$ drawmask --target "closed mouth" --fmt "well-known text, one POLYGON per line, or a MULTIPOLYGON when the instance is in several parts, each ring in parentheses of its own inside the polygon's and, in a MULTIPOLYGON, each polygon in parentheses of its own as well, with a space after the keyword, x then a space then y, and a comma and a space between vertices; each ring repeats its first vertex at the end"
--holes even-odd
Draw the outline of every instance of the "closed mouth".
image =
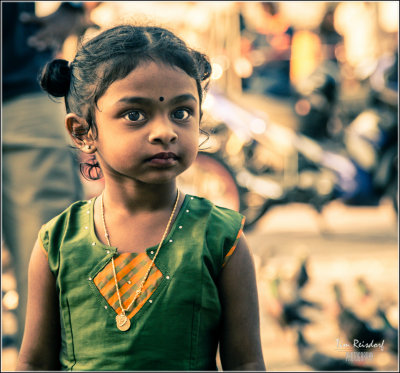
POLYGON ((165 160, 170 159, 176 160, 178 158, 176 154, 171 152, 161 152, 152 156, 148 159, 149 161, 157 159, 165 160))

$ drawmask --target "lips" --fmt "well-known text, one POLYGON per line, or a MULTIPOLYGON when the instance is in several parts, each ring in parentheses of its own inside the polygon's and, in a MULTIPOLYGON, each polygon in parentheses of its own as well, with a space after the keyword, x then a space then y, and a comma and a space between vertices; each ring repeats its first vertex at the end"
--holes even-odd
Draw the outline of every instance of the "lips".
POLYGON ((148 159, 149 164, 153 166, 160 167, 169 167, 174 166, 177 162, 178 157, 175 153, 169 152, 162 152, 154 155, 149 158, 148 159))
POLYGON ((159 153, 158 153, 149 158, 149 160, 158 159, 164 160, 169 159, 177 159, 177 155, 175 153, 169 152, 161 152, 159 153))

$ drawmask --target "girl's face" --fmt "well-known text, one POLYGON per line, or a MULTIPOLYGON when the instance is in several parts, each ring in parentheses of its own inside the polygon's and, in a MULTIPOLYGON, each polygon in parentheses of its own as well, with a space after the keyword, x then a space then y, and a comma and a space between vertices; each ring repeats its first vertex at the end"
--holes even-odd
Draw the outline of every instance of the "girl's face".
POLYGON ((123 79, 113 82, 98 101, 95 116, 98 132, 93 144, 97 147, 97 157, 105 176, 122 181, 130 179, 146 183, 159 184, 171 181, 190 166, 195 159, 198 151, 199 137, 200 107, 196 81, 179 68, 174 68, 163 63, 147 62, 141 64, 123 79))

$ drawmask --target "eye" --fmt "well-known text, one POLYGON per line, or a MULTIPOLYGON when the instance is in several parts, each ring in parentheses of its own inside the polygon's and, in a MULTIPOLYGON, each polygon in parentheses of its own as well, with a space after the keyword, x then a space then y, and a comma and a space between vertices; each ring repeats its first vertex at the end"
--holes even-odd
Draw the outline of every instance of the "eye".
POLYGON ((137 122, 142 121, 146 118, 143 112, 137 110, 133 110, 123 115, 125 116, 123 117, 132 122, 137 122))
POLYGON ((172 118, 176 120, 183 121, 187 120, 192 115, 192 111, 188 109, 184 108, 182 108, 175 110, 172 114, 172 118))

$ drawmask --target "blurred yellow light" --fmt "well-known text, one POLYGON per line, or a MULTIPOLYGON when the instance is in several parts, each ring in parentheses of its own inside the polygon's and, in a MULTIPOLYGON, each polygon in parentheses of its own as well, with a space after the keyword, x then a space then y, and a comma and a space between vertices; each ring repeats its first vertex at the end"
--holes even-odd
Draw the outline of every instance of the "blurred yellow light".
POLYGON ((190 8, 189 9, 186 14, 188 23, 192 28, 198 32, 204 32, 209 28, 211 17, 210 17, 208 12, 200 10, 199 6, 194 6, 190 8))
POLYGON ((221 78, 223 74, 223 69, 221 65, 217 63, 213 63, 212 66, 212 70, 211 79, 213 80, 217 80, 221 78))
POLYGON ((264 120, 257 118, 258 119, 254 119, 250 124, 250 127, 251 131, 257 134, 263 134, 266 129, 266 124, 264 120))
POLYGON ((224 55, 219 55, 213 59, 213 63, 214 62, 221 66, 223 70, 227 70, 228 69, 230 65, 230 61, 228 57, 224 55))
POLYGON ((13 346, 5 347, 5 345, 2 349, 1 360, 1 371, 15 371, 15 365, 18 358, 19 350, 15 347, 11 347, 13 346))
POLYGON ((2 333, 5 334, 12 335, 18 332, 18 321, 16 315, 12 312, 3 312, 2 315, 2 333))
POLYGON ((2 289, 5 293, 6 292, 10 290, 15 290, 17 286, 15 277, 11 272, 7 272, 2 274, 2 289))
POLYGON ((91 11, 90 16, 91 21, 101 26, 110 25, 111 27, 115 21, 115 13, 116 9, 111 7, 109 3, 105 2, 107 3, 100 3, 96 8, 91 11))
POLYGON ((271 126, 269 127, 268 134, 272 140, 272 143, 280 154, 289 154, 294 151, 293 147, 294 135, 293 131, 288 128, 278 125, 275 123, 271 123, 271 126))
POLYGON ((239 153, 241 150, 244 143, 242 139, 240 139, 237 135, 233 133, 230 137, 226 145, 226 150, 228 155, 233 156, 239 153))
POLYGON ((398 310, 396 306, 392 306, 388 308, 387 316, 388 318, 390 323, 396 328, 398 328, 399 320, 399 314, 398 310))
POLYGON ((57 10, 61 3, 60 1, 39 1, 35 2, 35 15, 38 17, 44 17, 51 14, 52 13, 57 10))
POLYGON ((237 59, 236 59, 234 63, 234 69, 237 75, 242 78, 247 78, 251 76, 253 72, 253 67, 251 63, 247 58, 241 57, 237 59))
POLYGON ((18 293, 14 290, 10 290, 4 295, 3 300, 3 304, 7 309, 12 310, 17 308, 18 307, 19 299, 18 293))
POLYGON ((378 42, 376 38, 377 33, 374 18, 374 11, 363 2, 352 2, 341 2, 337 7, 334 14, 334 26, 337 32, 343 35, 345 52, 345 57, 349 64, 354 66, 361 62, 367 61, 375 56, 378 42))
POLYGON ((279 2, 279 8, 284 18, 296 28, 305 30, 306 29, 313 29, 317 27, 321 22, 324 16, 326 7, 326 2, 308 1, 289 1, 287 2, 279 2))
POLYGON ((317 181, 317 189, 318 193, 322 195, 326 195, 330 193, 331 192, 333 188, 334 182, 332 179, 333 178, 329 178, 326 176, 322 177, 323 178, 320 177, 317 181))
POLYGON ((389 32, 397 32, 399 23, 399 1, 384 1, 378 3, 378 18, 380 26, 384 31, 389 32))
POLYGON ((310 31, 304 30, 300 31, 296 31, 293 36, 292 41, 292 48, 290 64, 290 79, 295 84, 308 77, 315 69, 321 59, 321 41, 318 35, 310 31))
POLYGON ((75 57, 78 44, 78 37, 75 35, 69 35, 71 36, 67 37, 62 47, 62 51, 61 54, 62 58, 68 60, 68 61, 72 61, 75 57))
POLYGON ((203 110, 207 110, 205 111, 211 110, 215 103, 215 98, 211 95, 210 94, 206 96, 202 104, 202 105, 203 110))

